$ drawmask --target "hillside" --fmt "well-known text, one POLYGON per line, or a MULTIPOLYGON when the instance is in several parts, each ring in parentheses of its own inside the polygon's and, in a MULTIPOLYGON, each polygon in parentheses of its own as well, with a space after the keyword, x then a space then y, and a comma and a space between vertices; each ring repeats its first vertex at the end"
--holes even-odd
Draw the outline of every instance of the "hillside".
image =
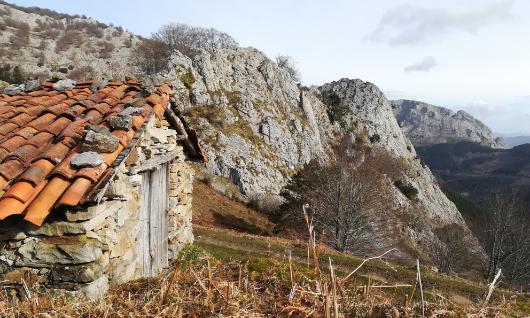
POLYGON ((406 135, 416 146, 437 144, 442 143, 453 143, 463 141, 474 142, 494 148, 504 148, 505 146, 500 138, 494 138, 492 131, 484 124, 469 114, 463 111, 454 112, 446 108, 432 105, 421 102, 409 100, 394 100, 392 105, 396 117, 406 135))
MULTIPOLYGON (((203 317, 210 316, 233 317, 327 317, 331 317, 335 311, 347 317, 420 317, 422 310, 422 297, 416 278, 416 268, 376 260, 368 261, 361 266, 363 259, 336 252, 323 246, 318 256, 321 273, 316 275, 312 256, 308 262, 306 243, 303 238, 296 240, 247 234, 232 230, 220 228, 215 223, 208 226, 195 225, 196 244, 187 248, 176 263, 158 277, 139 280, 113 287, 104 298, 91 301, 52 297, 46 294, 33 294, 33 301, 22 302, 15 306, 9 305, 0 296, 0 316, 35 317, 59 317, 68 316, 101 317, 108 315, 130 317, 203 317), (356 270, 354 274, 345 280, 346 275, 356 270), (329 272, 332 263, 334 276, 329 272)), ((527 314, 530 307, 530 295, 499 289, 495 290, 490 304, 482 305, 487 286, 455 277, 436 274, 426 266, 421 266, 422 285, 426 317, 521 317, 527 314)), ((259 212, 249 209, 204 185, 196 184, 194 215, 201 216, 206 212, 202 208, 209 205, 210 197, 223 208, 221 214, 245 219, 261 217, 259 212)))
POLYGON ((493 149, 473 143, 457 143, 455 144, 443 144, 417 147, 418 153, 428 166, 445 182, 454 189, 480 202, 490 193, 502 191, 510 187, 515 187, 524 192, 530 193, 530 145, 522 145, 509 149, 493 149))
POLYGON ((13 68, 18 65, 25 77, 35 77, 44 80, 55 76, 75 79, 96 78, 112 78, 121 79, 132 73, 133 67, 129 58, 131 50, 138 44, 139 38, 121 27, 107 25, 86 17, 62 14, 49 10, 37 8, 27 8, 16 6, 0 1, 0 55, 0 64, 6 64, 13 68))

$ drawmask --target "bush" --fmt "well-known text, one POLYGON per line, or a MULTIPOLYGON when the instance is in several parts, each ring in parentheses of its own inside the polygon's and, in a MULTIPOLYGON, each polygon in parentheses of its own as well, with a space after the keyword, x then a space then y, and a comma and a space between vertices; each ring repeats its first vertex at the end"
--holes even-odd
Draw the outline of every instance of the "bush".
POLYGON ((112 43, 108 42, 101 42, 102 48, 100 52, 100 57, 106 59, 111 58, 115 47, 114 46, 112 43))
POLYGON ((149 75, 158 73, 166 69, 168 60, 171 55, 171 48, 166 44, 159 41, 148 39, 142 39, 138 46, 134 50, 132 54, 132 58, 135 65, 136 65, 140 72, 149 75))
POLYGON ((25 76, 19 66, 12 67, 12 66, 8 64, 3 64, 5 65, 0 66, 0 80, 10 83, 17 84, 21 83, 25 81, 25 76))
POLYGON ((276 58, 276 62, 280 68, 281 68, 287 71, 287 72, 293 80, 299 82, 301 81, 301 77, 300 72, 296 66, 296 62, 292 59, 292 57, 285 55, 278 55, 276 58))
POLYGON ((64 32, 64 33, 57 41, 55 51, 58 53, 65 51, 74 44, 76 47, 80 47, 82 41, 82 37, 81 33, 75 30, 68 30, 64 32))
POLYGON ((203 50, 210 52, 214 52, 220 49, 237 46, 237 42, 227 34, 211 28, 209 29, 197 27, 193 27, 185 24, 178 24, 172 23, 161 27, 158 32, 152 35, 152 39, 164 43, 169 46, 171 50, 177 50, 186 55, 191 56, 195 55, 198 51, 203 50))
POLYGON ((263 213, 271 214, 279 210, 280 207, 283 203, 283 199, 279 196, 268 193, 259 193, 255 194, 249 195, 247 206, 250 208, 263 213))

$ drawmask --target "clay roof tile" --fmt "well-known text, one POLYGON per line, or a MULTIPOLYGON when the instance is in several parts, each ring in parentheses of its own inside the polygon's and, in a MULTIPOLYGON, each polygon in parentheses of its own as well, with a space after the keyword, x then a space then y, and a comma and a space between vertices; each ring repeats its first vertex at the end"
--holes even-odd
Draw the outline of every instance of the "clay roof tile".
POLYGON ((53 208, 58 206, 83 204, 94 186, 99 184, 104 176, 110 173, 109 167, 115 165, 117 159, 130 144, 136 132, 154 112, 158 116, 162 116, 171 92, 171 86, 165 84, 155 89, 155 93, 145 99, 138 94, 143 91, 138 81, 122 82, 114 82, 92 93, 93 81, 78 82, 76 88, 64 92, 54 91, 52 82, 42 82, 43 89, 37 91, 10 96, 0 94, 0 220, 14 214, 25 214, 25 220, 40 226, 53 208), (70 164, 81 142, 85 126, 91 124, 109 128, 108 119, 126 109, 125 105, 144 108, 142 113, 133 116, 133 128, 127 131, 117 130, 112 132, 121 142, 116 152, 101 154, 106 162, 95 168, 76 169, 70 164))
POLYGON ((59 117, 52 123, 47 127, 43 130, 50 133, 54 135, 59 135, 72 121, 69 119, 65 117, 59 117))
POLYGON ((56 204, 56 206, 75 206, 80 204, 86 194, 93 184, 91 180, 81 177, 76 179, 72 185, 68 187, 68 188, 61 197, 56 204))
POLYGON ((54 164, 48 160, 44 159, 40 159, 33 163, 19 178, 20 181, 25 181, 36 185, 45 179, 47 175, 51 172, 54 167, 54 164))
POLYGON ((12 152, 16 150, 18 148, 26 143, 26 139, 20 136, 14 136, 0 144, 0 147, 8 151, 8 152, 12 152))
POLYGON ((66 190, 71 183, 70 181, 60 177, 53 177, 47 184, 32 202, 28 205, 24 219, 40 227, 44 221, 51 211, 52 208, 57 201, 66 190))
POLYGON ((12 180, 22 173, 24 171, 24 167, 23 164, 18 160, 13 159, 5 161, 0 165, 0 175, 3 177, 8 180, 12 180))

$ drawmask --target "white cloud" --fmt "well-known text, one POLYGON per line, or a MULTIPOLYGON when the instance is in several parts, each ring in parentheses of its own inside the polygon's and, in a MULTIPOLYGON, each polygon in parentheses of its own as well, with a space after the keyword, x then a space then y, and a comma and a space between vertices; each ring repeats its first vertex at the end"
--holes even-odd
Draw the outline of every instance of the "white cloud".
POLYGON ((410 65, 405 67, 404 70, 406 72, 420 71, 427 72, 437 65, 436 59, 434 57, 430 56, 425 58, 421 61, 410 65))
POLYGON ((504 0, 480 6, 461 9, 431 8, 427 8, 416 5, 404 5, 388 10, 382 17, 377 28, 371 33, 366 36, 366 40, 377 42, 385 42, 391 45, 412 45, 431 41, 448 33, 457 31, 475 34, 483 27, 487 25, 500 22, 505 21, 511 18, 511 12, 513 5, 513 0, 504 0))

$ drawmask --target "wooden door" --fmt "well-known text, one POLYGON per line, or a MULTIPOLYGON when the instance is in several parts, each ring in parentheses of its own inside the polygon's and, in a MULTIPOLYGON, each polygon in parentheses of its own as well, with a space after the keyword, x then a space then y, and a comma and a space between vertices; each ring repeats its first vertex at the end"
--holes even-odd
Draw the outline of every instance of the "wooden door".
POLYGON ((143 272, 143 276, 148 277, 156 276, 162 269, 168 266, 168 224, 167 219, 168 197, 168 164, 166 163, 150 171, 146 171, 143 175, 141 190, 142 199, 140 211, 140 216, 141 224, 139 248, 143 272))

